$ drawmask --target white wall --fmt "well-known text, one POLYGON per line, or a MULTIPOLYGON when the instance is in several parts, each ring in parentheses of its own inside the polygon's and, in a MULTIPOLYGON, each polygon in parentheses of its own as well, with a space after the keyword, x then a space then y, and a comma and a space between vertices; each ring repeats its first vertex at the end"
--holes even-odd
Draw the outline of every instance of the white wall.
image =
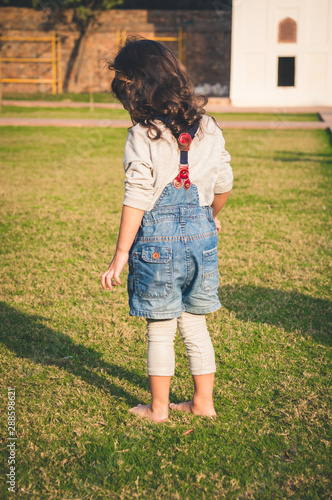
POLYGON ((230 98, 233 106, 332 106, 332 0, 233 0, 231 71, 230 98), (278 56, 295 56, 295 87, 278 87, 278 56), (287 17, 294 19, 297 24, 297 43, 278 43, 278 26, 280 21, 287 17))

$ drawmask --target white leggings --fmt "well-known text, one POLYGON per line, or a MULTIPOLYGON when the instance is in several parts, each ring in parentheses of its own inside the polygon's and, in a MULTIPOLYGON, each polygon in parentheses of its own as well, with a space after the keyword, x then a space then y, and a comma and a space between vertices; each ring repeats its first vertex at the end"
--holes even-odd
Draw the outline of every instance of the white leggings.
POLYGON ((207 329, 205 315, 195 315, 184 311, 179 318, 168 319, 164 320, 147 319, 148 354, 147 355, 147 369, 148 375, 166 376, 170 376, 174 375, 175 365, 174 340, 177 327, 178 327, 186 348, 189 359, 190 371, 192 375, 202 375, 212 373, 216 371, 215 359, 213 346, 207 329))

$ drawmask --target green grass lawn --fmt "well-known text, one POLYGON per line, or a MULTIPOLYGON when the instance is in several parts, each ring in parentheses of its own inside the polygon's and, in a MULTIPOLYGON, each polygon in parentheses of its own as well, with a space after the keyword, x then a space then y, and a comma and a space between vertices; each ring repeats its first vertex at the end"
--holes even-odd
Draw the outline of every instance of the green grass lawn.
POLYGON ((33 108, 9 106, 2 106, 0 113, 0 117, 11 117, 16 118, 20 117, 29 118, 60 118, 83 119, 126 119, 130 120, 130 114, 124 109, 101 109, 96 108, 92 111, 88 108, 33 108))
MULTIPOLYGON (((130 407, 149 400, 146 354, 147 345, 144 319, 129 317, 124 272, 122 286, 112 293, 102 290, 99 277, 106 270, 115 248, 123 196, 122 156, 127 129, 100 129, 1 127, 1 328, 0 338, 2 405, 1 433, 5 444, 1 452, 2 471, 9 473, 6 418, 7 387, 16 388, 16 494, 18 498, 49 499, 219 499, 331 499, 330 465, 331 411, 329 392, 331 382, 330 209, 331 151, 330 139, 324 131, 229 130, 225 133, 226 145, 232 156, 235 186, 220 216, 222 227, 219 246, 222 309, 206 317, 216 354, 217 368, 214 396, 218 419, 171 413, 168 421, 160 425, 128 413, 130 407)), ((185 348, 178 335, 176 342, 176 376, 172 379, 170 400, 175 403, 192 397, 192 385, 185 348)), ((0 498, 9 498, 2 478, 0 498)))
MULTIPOLYGON (((61 94, 47 94, 39 92, 35 93, 3 93, 3 99, 10 100, 27 100, 50 101, 55 101, 59 102, 65 100, 70 100, 74 102, 90 102, 90 93, 75 93, 65 92, 61 94)), ((94 101, 102 103, 118 102, 111 94, 109 91, 104 93, 94 93, 93 96, 94 101)))
POLYGON ((283 122, 294 121, 318 121, 318 117, 317 114, 311 113, 245 113, 236 112, 232 113, 208 113, 215 117, 217 121, 270 121, 283 122))
MULTIPOLYGON (((6 117, 45 118, 63 118, 96 119, 130 119, 129 113, 124 109, 104 109, 96 108, 92 111, 88 108, 37 108, 9 106, 2 106, 0 109, 0 117, 6 117)), ((317 115, 310 113, 208 113, 215 117, 219 121, 275 121, 281 123, 285 121, 318 121, 317 115)))

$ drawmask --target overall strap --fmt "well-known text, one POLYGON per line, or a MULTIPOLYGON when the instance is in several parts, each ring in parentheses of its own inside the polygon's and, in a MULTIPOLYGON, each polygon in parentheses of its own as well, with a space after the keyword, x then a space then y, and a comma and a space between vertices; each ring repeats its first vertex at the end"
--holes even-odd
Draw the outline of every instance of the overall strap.
MULTIPOLYGON (((181 188, 182 184, 182 179, 184 182, 183 186, 185 189, 189 189, 191 185, 189 178, 189 174, 188 153, 191 143, 198 129, 200 121, 199 120, 196 124, 189 128, 188 133, 176 134, 176 138, 181 145, 186 147, 186 149, 180 151, 180 171, 173 181, 174 185, 177 189, 181 188)), ((172 122, 172 119, 167 115, 153 115, 152 118, 156 118, 163 122, 166 126, 172 122)))
MULTIPOLYGON (((159 114, 152 115, 151 119, 158 119, 164 123, 167 127, 167 125, 172 123, 172 118, 167 115, 160 114, 159 114)), ((198 129, 200 121, 199 121, 189 129, 188 131, 189 135, 190 133, 191 139, 193 139, 198 129)), ((176 134, 176 138, 178 139, 180 134, 176 134)))
MULTIPOLYGON (((180 153, 180 164, 184 165, 188 165, 188 151, 190 146, 190 143, 189 145, 188 150, 182 151, 180 153)), ((198 122, 189 129, 188 132, 191 138, 191 140, 190 142, 192 141, 197 131, 199 126, 199 122, 198 122)), ((179 139, 181 136, 177 139, 179 140, 179 139)))

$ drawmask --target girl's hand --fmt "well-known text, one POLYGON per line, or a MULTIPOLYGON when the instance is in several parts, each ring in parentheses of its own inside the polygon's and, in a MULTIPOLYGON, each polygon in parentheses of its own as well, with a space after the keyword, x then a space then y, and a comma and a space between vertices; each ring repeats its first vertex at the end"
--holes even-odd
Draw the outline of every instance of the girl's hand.
POLYGON ((101 275, 101 284, 104 290, 106 290, 106 284, 111 291, 114 286, 121 285, 122 283, 119 276, 123 269, 129 258, 129 252, 117 250, 117 251, 112 260, 107 271, 101 275))
POLYGON ((116 251, 107 271, 101 276, 101 284, 104 290, 106 290, 106 285, 111 291, 114 286, 123 284, 122 283, 119 277, 123 269, 129 258, 129 252, 141 223, 144 214, 144 210, 138 209, 124 205, 123 206, 120 227, 116 251))
POLYGON ((221 230, 221 224, 219 220, 219 218, 218 220, 216 216, 214 219, 216 225, 217 233, 219 234, 221 230))

